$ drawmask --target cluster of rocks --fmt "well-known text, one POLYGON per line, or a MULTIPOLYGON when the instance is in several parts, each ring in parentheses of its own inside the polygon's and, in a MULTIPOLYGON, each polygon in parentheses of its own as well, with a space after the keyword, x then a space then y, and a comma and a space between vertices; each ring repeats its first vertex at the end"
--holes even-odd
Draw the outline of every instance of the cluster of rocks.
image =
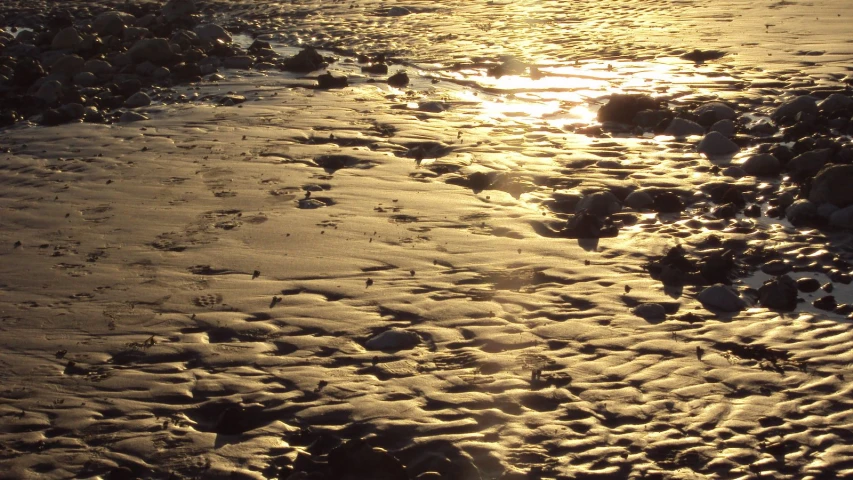
MULTIPOLYGON (((149 106, 153 101, 168 103, 200 100, 197 94, 188 95, 178 94, 172 89, 173 85, 200 81, 205 77, 217 80, 216 72, 222 69, 278 70, 304 73, 324 69, 333 60, 308 47, 292 57, 281 57, 268 42, 256 40, 246 50, 233 43, 231 32, 216 24, 202 22, 194 0, 170 0, 161 6, 151 2, 124 5, 128 11, 106 10, 87 18, 75 17, 66 10, 54 11, 36 28, 13 29, 14 33, 0 32, 0 128, 25 119, 45 126, 75 121, 97 122, 130 121, 146 118, 132 109, 149 106)), ((388 73, 383 58, 369 58, 365 71, 388 73)), ((327 75, 319 78, 321 88, 346 87, 346 79, 340 80, 327 75)), ((389 83, 405 86, 409 81, 404 73, 389 78, 389 83)), ((223 99, 229 104, 240 103, 244 98, 223 99)))

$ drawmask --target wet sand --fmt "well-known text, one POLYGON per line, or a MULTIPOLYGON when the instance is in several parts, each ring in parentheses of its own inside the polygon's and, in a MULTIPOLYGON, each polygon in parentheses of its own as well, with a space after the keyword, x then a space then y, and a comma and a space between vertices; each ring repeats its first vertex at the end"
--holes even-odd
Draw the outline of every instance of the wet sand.
MULTIPOLYGON (((746 141, 740 152, 720 160, 696 152, 699 135, 680 138, 628 129, 602 129, 594 114, 613 92, 654 94, 681 112, 713 99, 729 102, 742 114, 765 117, 791 94, 844 90, 853 51, 845 25, 853 9, 830 2, 732 2, 611 2, 572 2, 510 2, 455 6, 440 2, 377 2, 263 5, 233 2, 201 2, 203 16, 269 40, 278 51, 293 55, 301 40, 339 56, 328 71, 350 76, 347 89, 315 90, 317 74, 222 70, 222 79, 157 91, 154 105, 138 109, 150 119, 122 124, 17 125, 3 130, 0 160, 0 361, 0 462, 9 478, 316 478, 338 478, 343 450, 354 478, 398 478, 339 445, 359 438, 388 451, 376 458, 403 465, 407 478, 844 478, 853 474, 851 389, 853 332, 848 318, 809 305, 827 292, 802 293, 796 310, 780 311, 754 304, 735 314, 710 311, 696 299, 702 286, 665 287, 647 267, 677 244, 699 259, 720 248, 761 247, 798 267, 792 275, 832 284, 839 303, 850 301, 848 285, 829 276, 849 273, 848 230, 798 227, 766 213, 793 183, 783 178, 731 177, 722 172, 753 154, 763 141, 746 141), (624 197, 636 190, 676 193, 688 205, 672 215, 624 208, 616 237, 570 239, 559 233, 585 195, 603 189, 624 197), (715 186, 735 186, 764 212, 759 218, 711 216, 715 186), (361 74, 354 53, 390 52, 390 73, 405 69, 413 82, 405 88, 390 87, 382 75, 361 74), (512 54, 546 73, 536 82, 527 74, 501 82, 486 72, 504 62, 512 54), (696 48, 727 53, 700 66, 678 58, 696 48), (663 318, 642 319, 634 308, 651 302, 664 308, 663 318), (184 105, 162 100, 182 92, 209 99, 184 105), (245 95, 245 104, 216 105, 221 95, 245 95)), ((733 285, 748 294, 762 284, 761 264, 744 264, 733 285)))

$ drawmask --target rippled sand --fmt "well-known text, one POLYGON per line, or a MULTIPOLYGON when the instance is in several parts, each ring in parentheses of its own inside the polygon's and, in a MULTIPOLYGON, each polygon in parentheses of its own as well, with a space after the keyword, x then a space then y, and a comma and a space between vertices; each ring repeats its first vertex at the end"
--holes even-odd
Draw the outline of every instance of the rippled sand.
MULTIPOLYGON (((760 116, 796 90, 843 88, 853 53, 847 28, 853 7, 837 2, 618 2, 556 2, 291 2, 279 4, 207 2, 207 14, 271 39, 282 52, 301 41, 339 52, 330 72, 350 74, 350 88, 326 91, 312 89, 314 77, 229 71, 224 81, 174 88, 178 93, 245 94, 250 100, 239 107, 152 105, 148 121, 112 126, 83 124, 6 130, 0 160, 0 446, 0 462, 9 478, 284 478, 306 458, 322 458, 336 439, 366 438, 404 460, 437 452, 454 462, 443 478, 845 478, 853 474, 852 330, 845 317, 805 308, 785 314, 758 307, 724 317, 701 308, 694 289, 666 290, 643 266, 677 243, 699 252, 719 242, 768 247, 803 265, 835 255, 849 259, 844 236, 797 229, 776 220, 708 220, 708 189, 719 181, 762 193, 760 180, 720 176, 720 166, 695 152, 696 138, 595 134, 594 112, 613 91, 655 93, 681 109, 719 98, 760 116), (551 236, 582 193, 602 189, 625 193, 640 188, 695 195, 697 202, 680 217, 631 212, 635 220, 614 238, 576 240, 551 236), (390 52, 414 80, 405 90, 359 72, 348 53, 390 52), (513 55, 547 73, 542 79, 488 77, 503 55, 513 55), (371 349, 370 339, 393 328, 415 333, 418 342, 384 350, 371 349), (699 67, 677 57, 695 48, 724 50, 727 56, 699 67), (664 305, 667 319, 647 322, 630 311, 648 301, 664 305), (224 411, 241 405, 237 421, 223 422, 224 411)), ((409 462, 411 479, 437 464, 409 462)))

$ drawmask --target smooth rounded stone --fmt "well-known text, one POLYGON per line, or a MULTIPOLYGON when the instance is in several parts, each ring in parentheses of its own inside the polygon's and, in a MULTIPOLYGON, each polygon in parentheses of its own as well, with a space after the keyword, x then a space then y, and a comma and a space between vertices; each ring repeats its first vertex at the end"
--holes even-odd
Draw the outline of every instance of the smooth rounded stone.
POLYGON ((653 209, 659 213, 676 213, 681 212, 685 209, 685 205, 679 196, 672 192, 661 192, 654 196, 653 209))
POLYGON ((152 78, 158 81, 163 81, 167 79, 171 76, 171 71, 165 67, 161 66, 155 68, 151 73, 152 78))
POLYGON ((151 105, 151 98, 146 93, 142 92, 137 92, 132 95, 125 101, 124 105, 129 108, 136 108, 151 105))
POLYGON ((95 75, 107 75, 113 73, 113 69, 112 65, 108 62, 103 60, 97 59, 90 59, 84 63, 82 68, 82 72, 89 72, 95 75))
POLYGON ((192 31, 197 35, 199 40, 203 42, 215 42, 219 40, 227 44, 232 43, 232 37, 230 33, 222 27, 215 24, 208 23, 197 25, 192 31))
POLYGON ((698 299, 706 309, 727 312, 737 312, 746 308, 747 304, 744 300, 732 287, 722 284, 716 284, 706 288, 698 295, 698 299))
POLYGON ((821 287, 820 283, 817 279, 810 277, 804 277, 797 279, 796 284, 799 291, 806 293, 811 293, 816 291, 821 287))
POLYGON ((809 195, 809 199, 813 202, 819 204, 827 203, 832 204, 840 208, 844 208, 853 204, 853 172, 853 165, 830 165, 822 170, 814 177, 809 195))
POLYGON ((631 310, 633 314, 648 321, 657 321, 664 320, 666 316, 665 306, 657 303, 645 303, 636 307, 631 310))
POLYGON ((743 170, 749 175, 754 176, 771 176, 776 175, 781 172, 782 167, 781 162, 773 155, 769 153, 761 153, 749 157, 742 165, 743 170))
POLYGON ((132 111, 123 112, 119 119, 119 123, 130 123, 138 121, 146 120, 150 119, 148 117, 142 114, 132 111))
POLYGON ((78 47, 82 43, 83 39, 79 34, 76 28, 72 27, 68 27, 59 31, 54 37, 51 43, 51 48, 57 50, 72 50, 78 47))
POLYGON ((825 99, 821 101, 817 104, 819 110, 825 114, 831 114, 841 110, 853 109, 853 99, 849 96, 838 93, 833 93, 825 99))
POLYGON ((612 192, 606 191, 601 191, 585 195, 578 203, 575 209, 577 213, 585 210, 592 214, 599 216, 608 216, 614 213, 621 211, 622 206, 618 199, 612 192))
POLYGON ((832 157, 832 150, 828 149, 818 149, 805 152, 792 158, 786 165, 786 170, 791 173, 794 177, 802 179, 808 178, 817 174, 832 157))
POLYGON ((134 63, 141 63, 147 61, 160 65, 167 63, 174 57, 174 53, 171 48, 171 46, 167 40, 163 38, 149 38, 139 40, 126 52, 134 63))
POLYGON ((697 151, 708 156, 728 155, 733 154, 739 151, 739 146, 719 132, 710 132, 697 144, 697 151))
POLYGON ((411 12, 408 8, 400 6, 394 6, 387 11, 387 15, 395 17, 400 16, 405 16, 411 14, 411 12))
POLYGON ((62 106, 58 108, 58 111, 70 119, 74 120, 78 120, 83 118, 85 114, 85 108, 82 104, 76 103, 69 103, 62 106))
POLYGON ((785 209, 785 217, 792 225, 802 225, 814 220, 817 216, 817 205, 806 199, 800 199, 795 201, 785 209))
POLYGON ((659 109, 661 110, 644 110, 637 112, 633 119, 633 123, 639 127, 645 129, 651 129, 656 127, 665 121, 672 118, 672 112, 667 110, 659 109))
POLYGON ((692 112, 698 117, 707 116, 713 120, 709 123, 713 123, 722 120, 730 120, 736 118, 737 114, 734 109, 722 102, 713 101, 715 102, 709 102, 699 106, 692 112))
POLYGON ((832 311, 838 306, 837 301, 834 296, 828 295, 815 300, 812 304, 816 308, 827 311, 832 311))
POLYGON ((759 304, 765 308, 784 310, 788 311, 796 308, 798 291, 797 283, 788 275, 783 275, 765 282, 758 290, 759 304))
POLYGON ((191 15, 197 12, 196 6, 194 0, 170 0, 162 7, 161 12, 168 23, 171 23, 189 19, 191 15))
POLYGON ((238 56, 229 57, 225 58, 223 64, 224 68, 229 69, 239 69, 246 70, 251 68, 254 63, 254 59, 249 56, 242 55, 238 56))
POLYGON ((369 339, 365 344, 367 350, 380 351, 392 351, 410 349, 418 345, 421 340, 417 333, 410 331, 398 329, 392 329, 383 332, 369 339))
POLYGON ((853 205, 839 209, 830 215, 829 220, 830 225, 837 228, 849 229, 853 229, 853 205))
POLYGON ((818 114, 818 108, 817 104, 818 98, 808 95, 802 95, 788 100, 775 109, 771 114, 771 119, 777 122, 786 118, 794 118, 798 114, 802 112, 813 114, 818 114))
POLYGON ((734 178, 742 178, 748 174, 740 167, 734 165, 730 165, 721 171, 721 175, 728 176, 734 178))
POLYGON ((152 76, 153 72, 159 67, 151 62, 147 61, 136 65, 135 70, 136 75, 146 76, 144 77, 152 76))
POLYGON ((134 16, 128 13, 113 10, 102 13, 95 17, 92 27, 95 32, 102 36, 110 35, 115 36, 121 35, 125 26, 134 24, 136 20, 134 16))
POLYGON ((398 88, 402 88, 406 87, 409 83, 410 79, 406 72, 402 71, 388 77, 387 81, 388 85, 398 88))
POLYGON ((825 220, 829 221, 833 213, 839 210, 839 207, 829 203, 818 204, 817 213, 818 217, 825 220))
POLYGON ((51 80, 43 83, 34 95, 36 97, 48 104, 54 104, 62 96, 63 90, 63 86, 59 81, 51 80))
POLYGON ((718 121, 711 125, 710 131, 715 131, 720 133, 729 138, 733 137, 735 135, 736 127, 734 121, 730 119, 723 119, 718 121))
POLYGON ((81 71, 86 61, 80 56, 72 54, 68 54, 60 57, 51 64, 50 69, 50 74, 66 75, 71 76, 81 71))
POLYGON ((699 136, 705 134, 705 129, 702 125, 687 119, 676 117, 670 123, 662 134, 676 137, 699 136))
POLYGON ((651 208, 654 204, 654 199, 651 194, 646 191, 637 190, 628 194, 624 201, 624 205, 635 210, 640 211, 651 208))
POLYGON ((793 266, 789 262, 782 260, 772 260, 766 263, 761 267, 761 271, 766 274, 775 276, 787 274, 793 270, 793 266))
POLYGON ((607 100, 609 101, 598 110, 597 115, 599 122, 613 122, 627 124, 631 124, 638 113, 645 110, 660 110, 660 103, 650 96, 641 94, 614 94, 607 100))
POLYGON ((134 27, 128 26, 123 30, 122 35, 122 41, 127 43, 136 41, 140 39, 144 38, 150 35, 150 31, 146 28, 140 27, 134 27))
POLYGON ((80 86, 85 87, 90 87, 96 85, 98 81, 97 77, 93 73, 89 72, 81 72, 73 76, 73 83, 80 86))

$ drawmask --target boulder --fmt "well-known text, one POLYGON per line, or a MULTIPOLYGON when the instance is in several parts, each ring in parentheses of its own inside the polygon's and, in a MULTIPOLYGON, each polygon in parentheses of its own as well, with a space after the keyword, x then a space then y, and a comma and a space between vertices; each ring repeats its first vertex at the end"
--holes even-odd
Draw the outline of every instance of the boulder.
POLYGON ((134 63, 141 63, 147 61, 160 65, 165 64, 172 60, 174 56, 171 46, 167 40, 163 38, 149 38, 139 40, 128 50, 128 54, 134 63))
POLYGON ((814 177, 811 188, 809 198, 812 202, 819 204, 828 203, 843 208, 853 205, 853 173, 853 165, 830 165, 823 169, 814 177))
POLYGON ((654 204, 654 199, 651 194, 646 191, 642 191, 638 190, 630 193, 624 200, 624 205, 635 210, 640 211, 651 208, 654 204))
POLYGON ((198 37, 200 41, 213 43, 221 40, 224 43, 232 43, 232 37, 230 33, 219 25, 207 23, 209 24, 201 24, 195 27, 193 31, 198 37))
POLYGON ((853 229, 853 205, 837 210, 830 215, 829 220, 830 225, 837 228, 849 229, 853 229))
POLYGON ((749 175, 754 176, 769 176, 776 175, 780 172, 782 167, 780 161, 773 155, 769 153, 763 153, 750 156, 742 165, 743 170, 749 175))
POLYGON ((68 27, 59 31, 54 37, 51 43, 51 48, 57 50, 72 50, 78 47, 82 43, 83 39, 74 27, 68 27))
POLYGON ((194 0, 170 0, 162 7, 161 12, 168 23, 190 20, 192 14, 196 13, 197 9, 194 0))
POLYGON ((126 100, 124 105, 129 108, 136 108, 151 105, 151 99, 146 93, 142 92, 137 92, 132 95, 126 100))
POLYGON ((710 131, 715 131, 720 133, 729 138, 733 137, 736 131, 736 127, 734 121, 730 119, 723 119, 715 122, 710 126, 710 131))
POLYGON ((801 95, 788 100, 775 109, 771 114, 771 119, 778 123, 785 119, 794 119, 799 113, 818 114, 818 108, 817 104, 818 98, 808 95, 801 95))
POLYGON ((795 226, 804 225, 815 220, 818 216, 817 209, 817 205, 806 199, 799 199, 794 202, 785 209, 785 216, 788 221, 795 226))
POLYGON ((853 97, 838 93, 834 93, 817 104, 819 111, 825 114, 832 114, 841 111, 853 109, 853 97))
POLYGON ((605 105, 600 108, 597 114, 598 122, 614 122, 628 124, 633 123, 635 116, 640 112, 646 110, 660 110, 660 105, 658 101, 648 95, 636 94, 613 94, 605 105))
POLYGON ((760 305, 767 308, 781 310, 789 311, 796 308, 798 291, 797 284, 789 275, 783 275, 766 282, 758 291, 759 301, 760 305))
POLYGON ((112 35, 113 36, 120 36, 126 26, 134 24, 136 18, 132 15, 127 13, 116 11, 109 11, 99 14, 94 20, 92 26, 95 32, 102 36, 112 35))
POLYGON ((739 146, 719 132, 714 131, 707 134, 697 145, 697 151, 707 156, 721 156, 734 154, 739 151, 739 146))
POLYGON ((705 128, 696 122, 682 118, 676 117, 670 123, 662 134, 677 137, 685 137, 693 135, 699 136, 705 134, 705 128))
POLYGON ((692 112, 699 118, 706 118, 709 120, 708 124, 712 124, 721 120, 730 120, 736 118, 737 114, 734 109, 722 102, 715 101, 713 102, 709 102, 699 106, 692 112))
POLYGON ((666 319, 666 311, 663 305, 656 303, 644 303, 631 310, 633 314, 648 321, 660 321, 666 319))
POLYGON ((69 77, 82 71, 85 62, 83 58, 77 55, 71 54, 62 56, 52 63, 50 67, 50 73, 52 74, 65 75, 69 77))
POLYGON ((732 287, 722 284, 716 284, 706 288, 699 294, 698 299, 706 309, 724 312, 737 312, 746 308, 747 304, 744 300, 732 287))
POLYGON ((420 343, 421 339, 417 333, 410 331, 398 329, 391 329, 374 336, 366 341, 365 345, 368 350, 379 351, 393 351, 411 349, 420 343))
POLYGON ((832 157, 832 150, 828 149, 818 149, 808 151, 796 156, 786 164, 786 169, 792 176, 795 179, 801 180, 812 177, 820 171, 832 157))
POLYGON ((620 211, 622 207, 618 199, 612 192, 606 191, 601 191, 585 195, 578 203, 575 209, 577 213, 585 210, 592 214, 604 217, 620 211))
POLYGON ((246 70, 251 68, 255 60, 252 57, 243 55, 238 56, 228 57, 224 59, 223 64, 224 68, 229 69, 239 69, 246 70))
POLYGON ((34 97, 40 99, 49 105, 56 103, 63 94, 63 86, 59 81, 51 80, 43 83, 34 95, 34 97))

